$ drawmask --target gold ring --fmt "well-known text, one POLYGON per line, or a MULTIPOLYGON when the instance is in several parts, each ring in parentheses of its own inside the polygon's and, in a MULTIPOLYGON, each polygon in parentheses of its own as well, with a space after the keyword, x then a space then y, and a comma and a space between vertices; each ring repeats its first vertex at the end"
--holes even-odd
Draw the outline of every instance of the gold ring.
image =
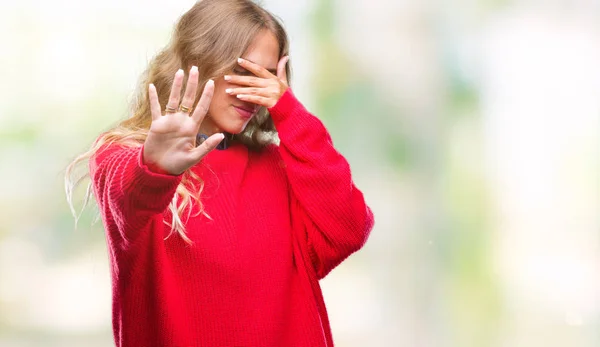
POLYGON ((168 106, 166 106, 165 111, 167 113, 175 113, 177 110, 175 108, 168 106))
POLYGON ((188 107, 183 105, 180 105, 179 110, 182 112, 186 113, 190 113, 191 108, 188 107))

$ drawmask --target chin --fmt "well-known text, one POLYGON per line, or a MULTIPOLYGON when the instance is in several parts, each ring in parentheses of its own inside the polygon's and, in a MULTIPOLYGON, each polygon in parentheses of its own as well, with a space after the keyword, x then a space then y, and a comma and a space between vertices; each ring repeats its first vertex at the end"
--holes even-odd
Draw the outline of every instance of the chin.
POLYGON ((246 128, 248 124, 254 117, 253 117, 249 119, 243 120, 238 117, 236 112, 236 117, 226 124, 223 124, 224 126, 220 128, 225 132, 232 134, 239 134, 243 132, 246 128))
POLYGON ((246 128, 249 121, 244 122, 236 124, 235 123, 229 124, 226 126, 221 127, 222 131, 230 134, 234 134, 236 135, 242 133, 246 128))

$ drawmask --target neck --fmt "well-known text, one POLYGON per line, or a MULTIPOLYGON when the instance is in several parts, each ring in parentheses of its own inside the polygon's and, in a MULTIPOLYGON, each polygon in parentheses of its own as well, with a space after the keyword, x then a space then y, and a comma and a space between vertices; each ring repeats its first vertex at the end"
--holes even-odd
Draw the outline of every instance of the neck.
POLYGON ((215 148, 220 150, 227 149, 229 146, 232 136, 231 134, 223 132, 219 127, 217 127, 208 116, 205 117, 198 130, 197 139, 197 144, 201 143, 213 134, 221 132, 226 136, 221 143, 215 148))
POLYGON ((220 128, 214 124, 214 123, 208 115, 206 115, 199 128, 198 133, 206 135, 208 137, 216 133, 222 132, 220 128))

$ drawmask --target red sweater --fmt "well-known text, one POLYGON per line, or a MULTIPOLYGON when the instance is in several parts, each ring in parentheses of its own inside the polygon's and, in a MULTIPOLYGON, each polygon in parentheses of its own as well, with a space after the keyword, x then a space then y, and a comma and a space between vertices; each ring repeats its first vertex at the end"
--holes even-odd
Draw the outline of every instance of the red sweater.
POLYGON ((328 133, 320 120, 309 113, 288 89, 270 112, 280 137, 280 146, 271 145, 259 153, 248 151, 244 145, 236 144, 225 150, 213 150, 192 168, 206 183, 201 198, 210 219, 203 215, 183 220, 193 245, 188 245, 176 233, 165 240, 170 231, 164 220, 170 221, 168 206, 182 177, 153 173, 142 162, 142 147, 129 148, 113 145, 98 152, 89 163, 94 191, 106 230, 111 268, 113 303, 113 328, 116 345, 121 347, 182 346, 206 347, 221 346, 309 347, 333 346, 328 318, 318 280, 324 277, 345 258, 363 246, 374 223, 372 212, 366 205, 362 193, 353 185, 349 164, 335 149, 328 133))

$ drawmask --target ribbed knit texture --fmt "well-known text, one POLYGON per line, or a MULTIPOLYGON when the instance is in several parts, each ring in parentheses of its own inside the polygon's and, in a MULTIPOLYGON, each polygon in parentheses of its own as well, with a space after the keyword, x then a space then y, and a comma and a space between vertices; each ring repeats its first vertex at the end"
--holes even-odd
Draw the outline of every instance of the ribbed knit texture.
POLYGON ((111 267, 113 299, 113 326, 116 345, 120 347, 183 346, 206 347, 219 346, 312 347, 333 346, 330 327, 318 280, 324 277, 343 260, 363 246, 373 225, 373 216, 361 193, 353 184, 348 163, 334 148, 330 137, 321 121, 309 113, 289 89, 270 111, 281 140, 280 146, 271 145, 259 153, 249 151, 240 143, 221 151, 212 151, 192 168, 206 183, 201 197, 208 217, 201 215, 184 220, 192 246, 175 234, 165 240, 171 229, 163 222, 171 219, 167 208, 182 177, 153 173, 142 161, 142 147, 128 148, 113 145, 98 152, 89 163, 92 181, 106 231, 111 267))

